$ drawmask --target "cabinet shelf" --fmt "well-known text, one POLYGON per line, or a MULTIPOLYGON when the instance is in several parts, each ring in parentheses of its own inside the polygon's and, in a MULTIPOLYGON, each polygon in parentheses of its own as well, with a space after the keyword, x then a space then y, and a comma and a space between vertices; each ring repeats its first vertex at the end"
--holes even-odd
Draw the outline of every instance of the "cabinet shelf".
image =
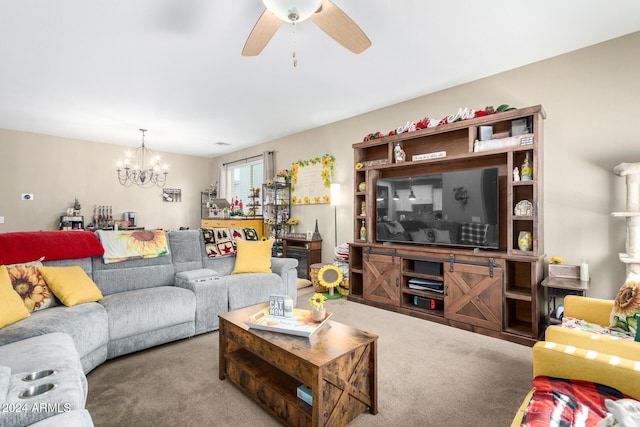
POLYGON ((403 294, 412 295, 439 300, 444 300, 444 295, 445 294, 436 292, 413 289, 406 287, 407 288, 403 288, 402 292, 403 294))
POLYGON ((532 299, 531 293, 526 291, 527 290, 521 290, 514 288, 509 290, 505 291, 505 298, 526 301, 531 301, 532 299))
POLYGON ((412 277, 425 279, 438 280, 442 281, 443 277, 439 275, 433 275, 421 273, 418 273, 414 271, 409 270, 411 271, 403 270, 403 275, 408 277, 412 277))

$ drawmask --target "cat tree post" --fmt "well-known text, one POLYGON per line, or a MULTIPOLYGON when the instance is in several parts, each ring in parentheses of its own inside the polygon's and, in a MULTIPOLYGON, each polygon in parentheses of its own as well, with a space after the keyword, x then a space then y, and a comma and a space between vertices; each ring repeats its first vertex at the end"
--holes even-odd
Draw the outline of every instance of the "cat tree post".
POLYGON ((614 167, 614 173, 620 176, 626 176, 627 195, 626 212, 613 212, 612 216, 625 218, 627 228, 626 233, 626 253, 619 253, 619 259, 626 265, 627 275, 631 273, 640 274, 640 163, 622 163, 614 167))

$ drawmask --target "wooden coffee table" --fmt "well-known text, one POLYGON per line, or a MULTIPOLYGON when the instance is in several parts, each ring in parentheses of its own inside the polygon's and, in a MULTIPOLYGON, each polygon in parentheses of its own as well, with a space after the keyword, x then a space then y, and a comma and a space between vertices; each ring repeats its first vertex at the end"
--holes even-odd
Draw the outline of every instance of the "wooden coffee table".
POLYGON ((251 315, 265 308, 265 303, 219 315, 219 377, 222 381, 227 377, 250 397, 279 419, 289 425, 300 426, 344 426, 368 409, 371 414, 377 414, 377 373, 376 358, 377 336, 331 320, 309 338, 249 328, 244 322, 251 315), (297 387, 304 384, 312 388, 312 407, 297 397, 297 387))

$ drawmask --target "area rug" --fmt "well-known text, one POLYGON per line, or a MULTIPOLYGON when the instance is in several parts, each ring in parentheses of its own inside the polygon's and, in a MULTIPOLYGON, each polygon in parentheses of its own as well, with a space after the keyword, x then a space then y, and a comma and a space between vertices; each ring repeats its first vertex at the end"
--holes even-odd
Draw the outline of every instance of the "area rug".
MULTIPOLYGON (((384 426, 508 426, 530 387, 532 371, 531 348, 435 323, 355 303, 344 298, 327 302, 327 310, 333 313, 332 319, 378 335, 378 415, 363 413, 349 425, 355 427, 384 426)), ((118 426, 275 426, 282 425, 229 382, 218 380, 218 332, 207 334, 157 347, 108 361, 88 374, 89 390, 87 406, 97 427, 118 426)), ((308 307, 309 291, 298 297, 298 307, 308 307)))

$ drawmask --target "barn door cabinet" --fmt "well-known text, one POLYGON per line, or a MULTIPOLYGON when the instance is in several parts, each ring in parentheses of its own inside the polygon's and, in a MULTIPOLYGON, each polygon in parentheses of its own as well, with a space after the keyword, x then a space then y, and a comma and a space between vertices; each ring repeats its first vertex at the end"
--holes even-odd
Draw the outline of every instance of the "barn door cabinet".
POLYGON ((353 144, 355 162, 358 166, 354 173, 354 238, 350 245, 350 300, 530 345, 537 341, 544 330, 544 296, 542 287, 544 250, 543 239, 543 171, 542 162, 544 109, 539 105, 353 144), (378 211, 387 207, 376 190, 377 179, 393 177, 405 177, 436 172, 457 171, 495 166, 498 170, 499 202, 498 225, 498 249, 476 250, 463 247, 382 242, 376 239, 378 211), (525 123, 526 133, 518 136, 517 143, 480 149, 478 142, 481 126, 491 126, 494 133, 510 133, 515 126, 525 123), (527 158, 532 171, 532 178, 527 180, 516 179, 512 170, 521 167, 527 158), (442 290, 415 289, 415 279, 442 283, 442 290), (393 148, 399 144, 406 153, 406 162, 394 163, 393 148), (524 248, 519 245, 519 238, 524 231, 530 235, 530 247, 524 248), (413 160, 414 155, 445 152, 443 156, 413 160))

